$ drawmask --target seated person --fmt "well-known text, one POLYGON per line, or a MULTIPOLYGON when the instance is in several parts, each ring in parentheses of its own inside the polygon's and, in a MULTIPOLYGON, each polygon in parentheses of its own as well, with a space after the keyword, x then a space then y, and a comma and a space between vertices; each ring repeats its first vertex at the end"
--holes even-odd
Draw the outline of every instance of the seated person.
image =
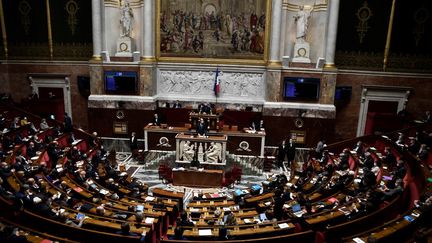
POLYGON ((205 123, 203 118, 200 118, 199 125, 198 123, 197 128, 196 130, 198 134, 198 135, 203 136, 207 136, 208 131, 208 127, 206 123, 205 123))
POLYGON ((152 125, 156 126, 160 126, 161 122, 159 117, 157 113, 155 113, 152 121, 152 125))
POLYGON ((189 141, 186 141, 183 146, 183 150, 182 154, 183 156, 183 160, 188 161, 192 161, 193 157, 195 153, 194 149, 194 145, 189 141))
POLYGON ((45 118, 42 118, 41 121, 40 125, 40 129, 43 131, 49 129, 49 126, 45 118))
POLYGON ((173 105, 172 107, 175 108, 182 108, 182 107, 181 103, 177 100, 176 101, 173 105))
POLYGON ((229 226, 236 225, 237 225, 237 221, 235 216, 233 212, 231 211, 230 211, 225 218, 225 220, 224 224, 229 226))
POLYGON ((219 159, 220 151, 221 153, 219 146, 217 145, 213 142, 211 142, 210 145, 205 153, 207 158, 208 163, 209 162, 213 162, 217 163, 219 159))
POLYGON ((211 108, 211 106, 207 103, 202 103, 204 104, 200 104, 198 107, 198 112, 201 113, 210 114, 212 113, 211 108))

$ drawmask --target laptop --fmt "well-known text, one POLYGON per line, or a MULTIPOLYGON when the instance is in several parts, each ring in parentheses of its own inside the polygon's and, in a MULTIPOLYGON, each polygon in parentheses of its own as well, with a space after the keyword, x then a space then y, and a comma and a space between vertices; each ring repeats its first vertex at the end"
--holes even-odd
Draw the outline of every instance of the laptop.
POLYGON ((294 213, 298 212, 302 210, 300 204, 296 204, 292 205, 293 214, 294 213))
POLYGON ((300 204, 294 204, 292 207, 293 213, 295 216, 300 217, 302 216, 304 212, 303 212, 301 207, 300 204))
POLYGON ((259 218, 262 222, 263 221, 267 220, 266 214, 265 213, 261 213, 260 215, 259 213, 259 218))

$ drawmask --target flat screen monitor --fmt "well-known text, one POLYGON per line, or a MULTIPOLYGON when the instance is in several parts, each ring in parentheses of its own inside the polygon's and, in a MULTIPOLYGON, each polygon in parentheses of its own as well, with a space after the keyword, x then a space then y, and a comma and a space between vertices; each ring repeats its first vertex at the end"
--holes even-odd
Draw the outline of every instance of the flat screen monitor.
POLYGON ((335 100, 338 101, 349 101, 351 98, 352 91, 352 87, 350 86, 337 86, 335 89, 335 100))
POLYGON ((107 94, 126 94, 135 95, 137 92, 137 72, 131 71, 108 71, 106 72, 105 73, 105 89, 107 94))
POLYGON ((313 78, 293 77, 285 77, 284 80, 284 90, 283 95, 286 100, 318 100, 319 98, 320 82, 320 78, 313 78))

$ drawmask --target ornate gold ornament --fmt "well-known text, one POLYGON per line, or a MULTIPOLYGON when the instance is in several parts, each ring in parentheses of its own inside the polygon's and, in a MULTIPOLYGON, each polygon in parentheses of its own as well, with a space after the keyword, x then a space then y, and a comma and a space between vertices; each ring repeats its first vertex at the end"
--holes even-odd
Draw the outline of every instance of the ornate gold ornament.
POLYGON ((72 0, 69 0, 65 5, 65 9, 68 14, 68 24, 71 31, 71 34, 74 35, 75 33, 76 27, 78 24, 78 20, 76 15, 79 9, 80 9, 76 1, 72 0))
POLYGON ((29 16, 32 9, 31 6, 27 0, 22 0, 19 2, 18 9, 21 15, 21 23, 24 30, 25 35, 29 35, 30 26, 31 24, 30 20, 30 16, 29 16))
POLYGON ((419 43, 423 36, 425 32, 424 30, 426 21, 430 18, 430 14, 427 8, 423 7, 420 7, 420 8, 416 10, 413 17, 416 24, 413 30, 414 35, 416 44, 417 47, 419 43))
POLYGON ((366 0, 363 4, 363 6, 359 8, 356 14, 356 15, 359 20, 359 22, 356 28, 357 32, 358 32, 359 40, 360 43, 363 43, 363 40, 367 33, 369 28, 368 21, 373 15, 371 10, 368 6, 368 4, 366 0))

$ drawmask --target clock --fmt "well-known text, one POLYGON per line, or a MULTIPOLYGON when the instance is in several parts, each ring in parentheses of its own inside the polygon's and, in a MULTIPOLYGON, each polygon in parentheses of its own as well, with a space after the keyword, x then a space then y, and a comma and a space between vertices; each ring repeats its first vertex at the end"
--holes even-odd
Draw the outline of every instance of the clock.
POLYGON ((128 49, 128 44, 124 42, 122 42, 122 44, 121 42, 119 46, 120 48, 121 53, 122 52, 126 52, 128 49))
POLYGON ((120 110, 119 109, 116 113, 116 118, 121 120, 125 118, 125 116, 124 111, 120 110))
POLYGON ((307 53, 307 50, 304 48, 299 48, 297 51, 298 56, 303 57, 305 57, 307 53))
POLYGON ((300 118, 296 118, 294 121, 295 126, 298 128, 302 128, 304 125, 304 121, 300 118))

